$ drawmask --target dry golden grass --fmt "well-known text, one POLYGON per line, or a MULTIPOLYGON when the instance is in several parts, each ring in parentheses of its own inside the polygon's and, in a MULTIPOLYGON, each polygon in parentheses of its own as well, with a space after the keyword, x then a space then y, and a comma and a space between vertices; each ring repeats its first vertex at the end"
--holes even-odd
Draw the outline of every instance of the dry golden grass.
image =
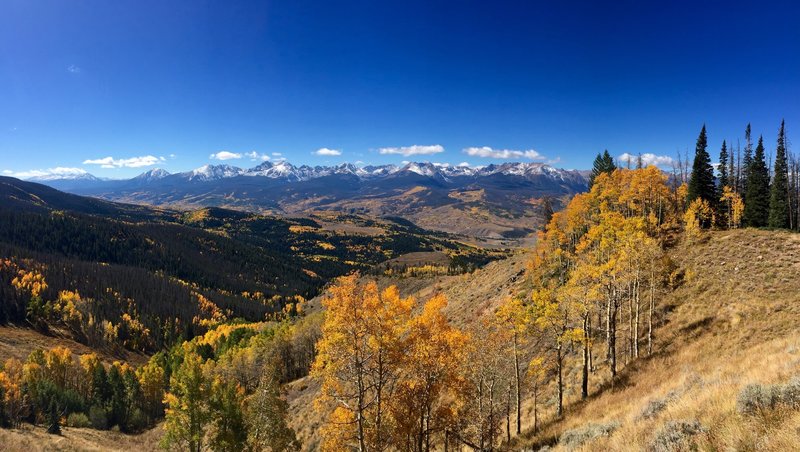
POLYGON ((127 435, 117 432, 63 427, 61 435, 51 435, 47 433, 45 428, 26 425, 19 429, 0 429, 0 449, 9 452, 62 451, 149 451, 158 450, 158 443, 162 435, 162 430, 160 426, 138 435, 127 435))
POLYGON ((31 352, 38 349, 48 349, 59 346, 70 348, 74 354, 97 353, 105 362, 122 361, 138 366, 144 364, 150 356, 125 350, 114 351, 94 349, 74 341, 65 334, 61 335, 55 330, 52 335, 46 335, 30 329, 11 326, 0 326, 0 363, 12 357, 25 361, 31 352))
MULTIPOLYGON (((686 281, 663 300, 668 312, 664 325, 657 330, 657 354, 632 365, 621 372, 621 383, 614 389, 596 390, 587 402, 581 403, 574 396, 563 420, 550 422, 538 436, 515 443, 514 448, 526 448, 552 442, 568 430, 594 423, 618 422, 619 426, 613 433, 584 444, 575 450, 652 450, 653 440, 669 421, 699 421, 705 431, 686 437, 687 442, 670 450, 758 450, 779 451, 800 449, 800 411, 779 409, 753 416, 740 415, 736 409, 737 396, 748 383, 783 383, 800 372, 800 234, 749 230, 710 233, 700 244, 681 244, 671 253, 686 281), (667 401, 665 408, 649 419, 640 416, 650 401, 667 401)), ((567 450, 561 444, 553 450, 567 450)))

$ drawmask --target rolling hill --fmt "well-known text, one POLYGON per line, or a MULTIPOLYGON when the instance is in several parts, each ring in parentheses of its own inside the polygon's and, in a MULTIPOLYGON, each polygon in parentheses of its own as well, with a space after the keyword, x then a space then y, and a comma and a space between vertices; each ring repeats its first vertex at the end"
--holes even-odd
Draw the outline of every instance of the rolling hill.
MULTIPOLYGON (((430 234, 410 223, 375 220, 353 215, 332 214, 299 219, 277 218, 217 208, 182 211, 122 204, 68 194, 34 183, 4 177, 0 181, 0 300, 0 322, 27 325, 31 323, 28 307, 31 294, 14 286, 13 279, 24 275, 42 277, 47 285, 39 294, 44 301, 56 302, 64 291, 78 294, 82 317, 106 320, 118 326, 126 315, 150 330, 146 341, 134 347, 140 351, 154 351, 178 339, 201 333, 212 323, 239 318, 255 322, 318 293, 332 278, 356 270, 366 271, 377 264, 409 252, 443 252, 449 272, 464 272, 500 256, 503 252, 489 252, 454 241, 443 234, 430 234)), ((81 327, 71 332, 73 340, 100 347, 98 332, 81 327)), ((45 331, 54 329, 41 324, 37 328, 45 331)))

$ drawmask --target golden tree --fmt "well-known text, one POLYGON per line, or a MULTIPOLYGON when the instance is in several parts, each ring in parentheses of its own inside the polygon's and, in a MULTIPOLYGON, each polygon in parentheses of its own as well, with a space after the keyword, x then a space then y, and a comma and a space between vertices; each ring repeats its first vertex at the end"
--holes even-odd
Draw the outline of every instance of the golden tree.
POLYGON ((318 406, 333 403, 335 408, 324 431, 326 450, 337 450, 352 447, 358 450, 383 450, 389 445, 391 426, 387 425, 387 398, 399 376, 399 368, 403 355, 404 341, 414 300, 410 298, 402 299, 395 287, 379 292, 376 283, 358 284, 358 274, 342 278, 330 291, 330 296, 322 302, 327 311, 322 328, 322 339, 317 343, 318 354, 312 367, 312 374, 323 381, 318 406))
POLYGON ((442 312, 448 303, 444 295, 436 295, 425 304, 421 312, 410 321, 408 335, 405 341, 402 375, 392 405, 392 410, 395 427, 395 444, 406 444, 406 450, 427 451, 447 429, 452 430, 457 423, 464 380, 462 373, 469 337, 451 324, 442 312))

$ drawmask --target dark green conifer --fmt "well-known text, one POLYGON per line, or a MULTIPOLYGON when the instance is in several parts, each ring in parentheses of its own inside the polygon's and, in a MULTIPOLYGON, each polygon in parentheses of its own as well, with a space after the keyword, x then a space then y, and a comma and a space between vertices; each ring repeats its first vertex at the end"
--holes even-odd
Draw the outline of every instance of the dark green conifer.
POLYGON ((763 143, 763 137, 760 137, 757 147, 750 166, 748 170, 748 176, 745 199, 744 220, 745 224, 751 227, 762 227, 767 226, 769 215, 769 199, 770 195, 769 184, 769 173, 766 165, 764 148, 763 143))
POLYGON ((617 168, 613 159, 606 149, 602 154, 598 153, 594 161, 593 166, 592 173, 590 177, 589 184, 590 190, 592 186, 596 177, 603 173, 611 173, 617 168))
POLYGON ((707 151, 707 138, 705 125, 703 125, 696 144, 696 148, 691 175, 688 188, 688 201, 691 202, 697 199, 701 199, 705 200, 712 206, 716 206, 716 193, 715 179, 709 155, 707 151))
POLYGON ((776 157, 774 167, 774 174, 771 187, 769 216, 768 221, 769 227, 776 228, 789 228, 789 202, 788 195, 789 191, 788 174, 788 161, 786 151, 785 126, 784 121, 782 121, 779 132, 777 146, 776 157))
POLYGON ((719 156, 719 164, 718 168, 719 174, 719 193, 721 194, 724 187, 728 186, 730 182, 730 176, 728 170, 728 154, 727 145, 724 139, 723 141, 719 156))

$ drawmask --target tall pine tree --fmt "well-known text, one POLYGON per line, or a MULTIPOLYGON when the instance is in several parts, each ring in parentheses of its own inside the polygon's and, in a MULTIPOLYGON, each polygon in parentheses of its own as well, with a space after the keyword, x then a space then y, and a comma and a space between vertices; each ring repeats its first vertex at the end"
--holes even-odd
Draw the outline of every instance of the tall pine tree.
POLYGON ((723 141, 719 156, 719 164, 718 168, 719 172, 719 193, 721 194, 724 187, 729 186, 730 181, 729 180, 730 176, 728 170, 728 154, 727 145, 725 139, 723 141))
POLYGON ((783 120, 779 132, 777 146, 776 157, 774 167, 774 174, 771 189, 768 225, 774 228, 789 228, 789 204, 788 195, 789 191, 788 174, 788 161, 786 151, 785 124, 783 120))
POLYGON ((746 188, 744 219, 745 224, 751 227, 762 227, 767 226, 769 215, 769 199, 770 195, 769 184, 769 173, 766 165, 764 148, 763 143, 763 137, 760 137, 757 147, 748 171, 748 177, 746 188))
POLYGON ((602 154, 598 153, 595 159, 593 164, 592 173, 589 180, 589 188, 591 189, 592 186, 596 177, 603 173, 611 173, 617 168, 613 159, 606 149, 602 154))
POLYGON ((740 184, 740 192, 746 194, 747 188, 747 181, 749 176, 750 168, 752 163, 753 153, 751 131, 751 125, 748 123, 745 130, 745 146, 744 155, 741 162, 742 170, 740 184))
POLYGON ((697 199, 702 199, 707 201, 711 206, 715 206, 717 198, 715 182, 714 172, 709 155, 707 151, 707 138, 705 125, 703 125, 696 144, 696 148, 691 175, 688 188, 688 201, 691 202, 697 199))

